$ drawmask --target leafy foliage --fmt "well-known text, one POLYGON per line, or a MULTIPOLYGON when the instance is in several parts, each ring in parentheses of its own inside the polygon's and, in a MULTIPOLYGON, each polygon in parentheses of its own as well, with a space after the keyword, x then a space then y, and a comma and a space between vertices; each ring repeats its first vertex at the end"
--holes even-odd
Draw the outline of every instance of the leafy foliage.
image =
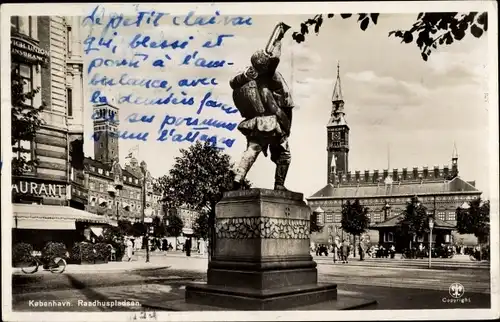
POLYGON ((166 227, 166 234, 169 236, 173 237, 177 237, 181 235, 184 224, 182 218, 181 218, 176 214, 174 214, 168 217, 169 224, 166 227))
POLYGON ((161 217, 157 216, 156 215, 153 219, 152 223, 153 231, 151 235, 154 237, 160 238, 165 237, 167 231, 167 227, 166 227, 164 222, 161 217))
POLYGON ((24 88, 25 82, 14 67, 11 70, 11 99, 12 103, 11 116, 11 143, 15 157, 12 160, 12 175, 22 175, 39 164, 36 159, 28 160, 23 156, 16 154, 23 150, 18 147, 21 141, 33 141, 38 130, 43 123, 40 113, 45 107, 45 103, 38 107, 34 107, 25 103, 33 98, 40 92, 40 87, 24 93, 24 88))
MULTIPOLYGON (((451 12, 440 12, 438 13, 419 13, 415 22, 412 27, 407 30, 394 30, 389 32, 389 37, 393 36, 401 39, 401 42, 410 43, 414 41, 421 52, 422 60, 427 61, 432 51, 441 45, 449 45, 456 41, 460 41, 469 33, 478 39, 485 34, 488 28, 487 12, 478 13, 478 12, 463 13, 451 12)), ((317 35, 324 21, 324 15, 318 14, 314 18, 305 20, 300 26, 300 32, 293 32, 292 37, 297 43, 305 42, 305 37, 309 32, 309 28, 313 28, 317 35)), ((359 24, 360 29, 364 31, 369 27, 370 23, 376 25, 379 17, 379 13, 359 13, 357 21, 359 24)), ((357 15, 347 14, 339 14, 343 20, 357 15)), ((333 18, 335 14, 327 14, 327 18, 333 18)))
POLYGON ((115 250, 115 256, 117 261, 120 261, 123 257, 125 250, 124 236, 127 235, 126 230, 131 231, 132 225, 129 221, 123 220, 118 221, 118 227, 111 226, 107 227, 103 231, 103 235, 98 238, 98 241, 110 244, 115 250))
POLYGON ((194 237, 198 238, 202 238, 206 240, 208 238, 209 222, 209 218, 208 213, 202 213, 196 218, 194 223, 193 224, 193 229, 194 237))
MULTIPOLYGON (((231 170, 233 166, 229 155, 225 154, 219 149, 212 146, 208 142, 204 143, 197 142, 186 149, 180 149, 181 156, 175 158, 175 163, 167 175, 160 178, 156 181, 156 188, 163 192, 163 201, 167 209, 173 209, 183 206, 188 206, 194 210, 206 215, 212 220, 215 218, 215 206, 221 199, 224 191, 230 190, 235 176, 234 172, 231 170)), ((247 180, 245 187, 249 188, 249 183, 247 180)), ((205 233, 198 231, 204 235, 205 233)))
POLYGON ((450 13, 442 12, 444 13, 419 13, 417 20, 409 30, 403 30, 391 31, 389 35, 401 38, 403 43, 411 43, 414 39, 418 47, 421 51, 421 55, 424 61, 427 61, 432 49, 436 49, 440 45, 449 45, 456 41, 461 41, 469 31, 474 37, 479 38, 487 31, 487 13, 485 12, 479 14, 476 12, 466 13, 468 14, 454 12, 450 13))
POLYGON ((100 242, 95 244, 83 241, 84 242, 78 242, 73 245, 70 255, 70 259, 74 262, 81 263, 88 263, 92 264, 98 261, 103 261, 105 262, 109 260, 111 252, 111 249, 108 243, 104 242, 100 242))
POLYGON ((56 242, 48 241, 42 250, 42 257, 50 259, 52 259, 56 257, 61 257, 65 258, 66 256, 67 251, 66 246, 64 243, 58 242, 56 242))
POLYGON ((13 245, 12 250, 12 263, 14 264, 19 263, 23 263, 27 262, 31 259, 31 255, 33 251, 33 248, 31 244, 20 242, 22 243, 17 243, 13 245))
POLYGON ((342 207, 342 214, 341 225, 343 230, 348 233, 353 235, 358 236, 365 232, 369 224, 370 220, 368 216, 368 208, 360 204, 359 200, 355 200, 354 202, 347 201, 342 207))
POLYGON ((427 213, 427 208, 423 204, 419 203, 418 198, 415 196, 408 202, 404 211, 403 212, 403 216, 399 223, 400 228, 400 232, 408 236, 420 236, 424 234, 429 232, 429 223, 428 225, 429 216, 427 213))
POLYGON ((490 230, 490 202, 488 201, 482 202, 481 198, 476 198, 468 203, 469 205, 469 209, 457 208, 456 212, 457 224, 457 229, 460 234, 473 234, 477 237, 479 242, 482 243, 486 242, 489 236, 490 230))
POLYGON ((90 243, 83 241, 84 242, 79 242, 75 243, 71 250, 70 257, 72 260, 76 262, 93 263, 96 258, 96 254, 94 251, 93 245, 90 243))
POLYGON ((141 222, 135 222, 132 226, 131 236, 137 237, 144 236, 144 235, 146 231, 146 225, 141 222))

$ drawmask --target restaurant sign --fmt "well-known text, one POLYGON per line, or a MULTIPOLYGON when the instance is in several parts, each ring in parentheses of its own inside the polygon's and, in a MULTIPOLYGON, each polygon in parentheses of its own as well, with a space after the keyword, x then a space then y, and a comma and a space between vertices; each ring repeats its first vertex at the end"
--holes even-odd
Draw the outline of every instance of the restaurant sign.
POLYGON ((66 196, 63 192, 64 185, 54 184, 50 184, 30 182, 21 181, 17 183, 12 185, 12 191, 16 193, 27 194, 31 195, 40 196, 58 197, 62 198, 66 196))
POLYGON ((48 62, 49 56, 49 52, 32 43, 27 40, 21 38, 15 37, 11 37, 11 52, 13 56, 17 56, 22 58, 29 62, 37 64, 39 63, 44 64, 48 62))

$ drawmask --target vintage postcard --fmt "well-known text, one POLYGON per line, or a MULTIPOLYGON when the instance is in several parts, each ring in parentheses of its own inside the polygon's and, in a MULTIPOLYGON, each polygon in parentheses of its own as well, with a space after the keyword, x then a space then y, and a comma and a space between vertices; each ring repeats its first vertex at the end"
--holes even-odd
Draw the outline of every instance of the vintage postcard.
POLYGON ((2 281, 3 321, 126 321, 323 320, 490 319, 499 317, 498 63, 497 2, 491 1, 402 2, 244 3, 149 3, 13 4, 1 6, 2 123, 1 127, 2 281))

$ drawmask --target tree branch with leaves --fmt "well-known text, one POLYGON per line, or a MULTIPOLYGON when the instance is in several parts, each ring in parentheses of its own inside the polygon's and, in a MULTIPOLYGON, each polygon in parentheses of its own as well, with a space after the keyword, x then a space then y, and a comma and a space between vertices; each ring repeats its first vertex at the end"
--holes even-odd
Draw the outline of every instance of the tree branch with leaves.
MULTIPOLYGON (((354 243, 356 243, 356 237, 358 237, 366 231, 370 222, 370 218, 368 217, 368 213, 369 209, 361 204, 357 198, 354 202, 347 201, 342 207, 342 213, 341 226, 343 230, 349 234, 354 235, 354 243)), ((356 247, 354 244, 354 256, 356 256, 356 247)))
MULTIPOLYGON (((206 216, 207 225, 199 225, 195 222, 195 230, 198 235, 207 236, 212 236, 215 222, 215 206, 222 198, 223 192, 231 190, 235 174, 232 170, 233 166, 230 156, 206 142, 206 143, 197 142, 186 149, 180 149, 181 156, 175 158, 175 162, 168 175, 162 177, 157 180, 156 186, 163 194, 163 200, 167 209, 171 209, 186 206, 201 213, 201 216, 206 216), (209 229, 207 233, 199 230, 203 228, 209 229)), ((249 188, 250 183, 246 180, 243 188, 249 188)))
MULTIPOLYGON (((414 24, 406 30, 397 30, 389 31, 388 36, 393 37, 400 38, 402 43, 411 43, 415 40, 416 45, 420 50, 423 61, 427 61, 433 50, 442 45, 450 45, 456 41, 460 41, 469 33, 478 39, 487 32, 488 26, 487 12, 472 12, 468 13, 446 12, 434 12, 432 13, 419 13, 414 24)), ((318 34, 324 22, 325 15, 321 14, 317 14, 312 18, 308 19, 301 23, 300 30, 292 33, 292 38, 298 43, 304 42, 311 29, 314 33, 318 34)), ((326 19, 330 19, 339 16, 343 19, 353 18, 357 16, 357 21, 361 30, 365 31, 371 25, 376 25, 378 21, 380 14, 376 13, 342 14, 337 15, 331 13, 326 15, 326 19)))
POLYGON ((419 202, 418 197, 414 196, 407 204, 402 217, 398 224, 399 232, 403 233, 406 236, 410 236, 413 240, 413 236, 422 236, 425 234, 429 233, 429 216, 427 212, 427 208, 423 204, 419 202))
POLYGON ((479 244, 481 245, 487 242, 490 234, 490 201, 482 201, 480 197, 468 202, 469 209, 457 208, 456 212, 457 224, 457 231, 462 234, 474 234, 478 240, 479 244))

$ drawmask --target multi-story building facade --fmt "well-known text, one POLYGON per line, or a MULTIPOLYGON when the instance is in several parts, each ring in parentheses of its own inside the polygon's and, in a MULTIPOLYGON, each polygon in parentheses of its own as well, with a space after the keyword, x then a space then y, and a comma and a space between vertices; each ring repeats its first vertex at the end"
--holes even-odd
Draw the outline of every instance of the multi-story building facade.
POLYGON ((84 185, 83 168, 83 122, 84 96, 82 46, 82 39, 80 31, 80 22, 78 17, 47 16, 12 16, 11 21, 11 47, 12 71, 19 74, 24 82, 24 93, 39 88, 38 94, 23 103, 37 107, 44 103, 45 107, 41 114, 44 123, 37 132, 33 141, 20 141, 14 152, 14 157, 24 157, 28 160, 38 160, 38 165, 27 168, 21 175, 12 176, 12 189, 14 220, 13 241, 28 240, 38 246, 49 240, 57 239, 68 242, 74 237, 77 226, 93 223, 107 223, 104 219, 83 211, 87 198, 87 191, 84 185))
POLYGON ((135 155, 130 157, 124 169, 119 165, 119 139, 117 134, 119 127, 119 108, 111 101, 107 104, 95 105, 92 118, 94 133, 92 137, 94 142, 94 158, 84 158, 86 185, 90 194, 86 207, 87 211, 108 217, 114 220, 127 220, 133 222, 141 221, 143 216, 143 202, 142 195, 144 186, 146 194, 146 206, 144 215, 148 217, 162 216, 161 194, 153 189, 151 176, 144 184, 144 176, 140 166, 147 166, 143 160, 140 165, 135 155))
POLYGON ((361 172, 357 171, 351 172, 348 167, 349 139, 349 127, 345 119, 344 104, 341 90, 339 70, 332 99, 332 110, 331 117, 327 125, 327 164, 328 174, 326 186, 321 189, 307 199, 309 205, 318 215, 317 221, 324 226, 321 232, 312 234, 311 240, 317 243, 332 243, 337 236, 342 239, 350 237, 341 229, 342 205, 348 201, 352 202, 357 199, 363 205, 369 208, 369 215, 372 229, 376 229, 382 232, 371 231, 366 235, 373 242, 394 242, 394 235, 390 228, 395 228, 407 203, 412 197, 417 196, 422 204, 427 207, 429 214, 435 215, 436 227, 443 230, 443 242, 451 242, 450 232, 456 225, 456 209, 466 202, 478 197, 482 194, 475 186, 475 181, 464 181, 459 175, 458 154, 455 146, 451 160, 451 165, 418 168, 388 169, 361 172))

